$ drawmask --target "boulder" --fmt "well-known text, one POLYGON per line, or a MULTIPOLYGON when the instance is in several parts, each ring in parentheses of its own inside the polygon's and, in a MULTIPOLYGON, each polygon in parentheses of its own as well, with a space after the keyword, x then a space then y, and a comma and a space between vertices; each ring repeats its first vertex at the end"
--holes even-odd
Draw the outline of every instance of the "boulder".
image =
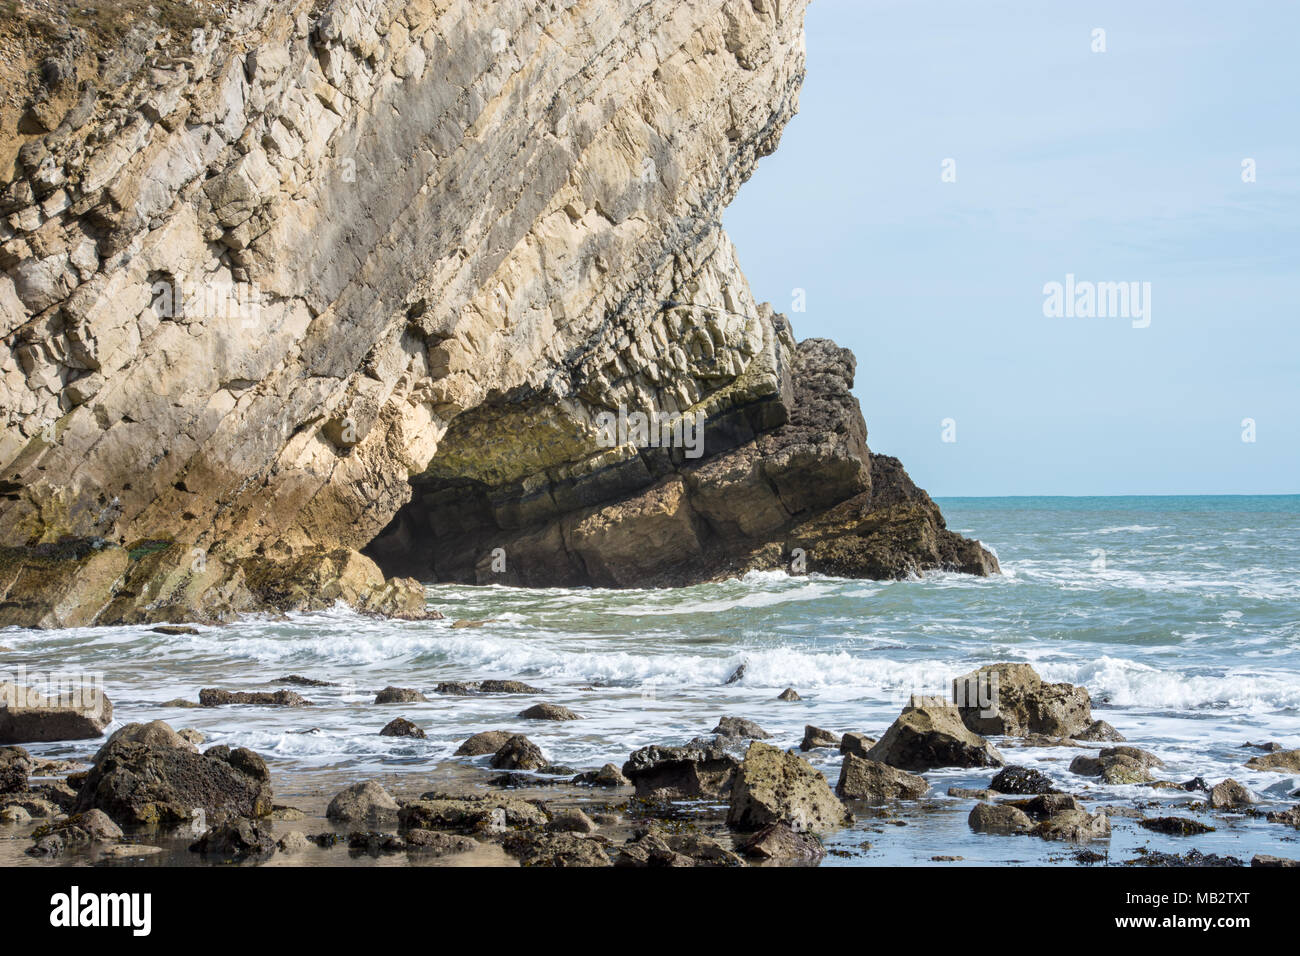
POLYGON ((379 731, 380 736, 397 737, 407 737, 421 739, 426 739, 427 735, 418 725, 403 717, 396 717, 379 731))
POLYGON ((34 766, 34 762, 27 751, 23 747, 12 746, 0 748, 0 794, 14 793, 26 791, 28 786, 28 776, 34 766))
POLYGON ((546 813, 532 803, 514 798, 493 796, 453 797, 435 793, 426 793, 418 800, 404 804, 399 813, 399 823, 405 829, 443 830, 499 832, 516 827, 542 827, 549 821, 546 813))
POLYGON ((633 752, 623 766, 622 773, 636 787, 636 796, 675 799, 717 798, 729 794, 739 761, 717 742, 708 743, 698 740, 681 747, 648 746, 633 752))
POLYGON ((177 746, 138 742, 126 733, 101 748, 79 789, 74 807, 79 812, 100 808, 119 824, 173 826, 189 822, 199 809, 212 818, 224 812, 249 818, 269 815, 273 806, 270 774, 263 759, 245 748, 215 747, 203 754, 194 752, 192 745, 177 746))
POLYGON ((940 701, 914 698, 874 747, 867 752, 866 757, 901 769, 918 772, 941 767, 970 767, 1001 766, 1005 764, 1004 758, 990 743, 966 727, 957 708, 940 701))
POLYGON ((571 710, 563 706, 550 703, 540 703, 526 709, 517 716, 523 719, 528 719, 558 721, 566 721, 582 719, 571 710))
POLYGON ((199 704, 203 707, 213 707, 231 705, 249 705, 275 707, 302 707, 313 706, 312 702, 293 691, 283 689, 272 692, 234 692, 212 688, 206 688, 199 691, 199 704))
POLYGON ((968 825, 974 832, 998 834, 1006 834, 1029 833, 1033 828, 1033 822, 1023 810, 1011 805, 980 802, 973 807, 968 819, 968 825))
POLYGON ((1150 771, 1153 767, 1163 767, 1165 763, 1153 754, 1135 747, 1120 746, 1101 750, 1096 758, 1080 755, 1071 762, 1069 770, 1082 776, 1101 776, 1106 783, 1113 785, 1148 783, 1154 781, 1150 771))
POLYGON ((771 736, 754 722, 740 717, 725 716, 721 718, 711 733, 726 737, 731 737, 757 739, 767 739, 771 736))
POLYGON ((477 756, 496 753, 514 734, 512 731, 498 730, 476 733, 465 740, 454 753, 458 756, 477 756))
POLYGON ((1075 740, 1094 742, 1124 742, 1126 738, 1105 720, 1095 720, 1087 728, 1073 735, 1075 740))
POLYGON ((542 694, 542 690, 520 681, 514 680, 502 680, 489 679, 480 682, 479 687, 480 692, 485 693, 514 694, 542 694))
POLYGON ((631 782, 620 770, 617 766, 611 763, 607 763, 597 770, 580 773, 573 778, 573 784, 604 787, 615 787, 630 786, 631 782))
POLYGON ((549 764, 540 748, 523 735, 512 735, 494 754, 490 761, 490 766, 497 769, 528 770, 537 770, 545 767, 549 764))
POLYGON ((1055 793, 1060 792, 1047 776, 1036 770, 1020 766, 1009 766, 997 773, 988 788, 998 793, 1026 795, 1055 793))
POLYGON ((337 794, 327 807, 326 816, 329 820, 336 822, 361 823, 380 826, 396 822, 400 806, 382 786, 373 780, 353 784, 337 794))
POLYGON ((1093 722, 1087 689, 1065 683, 1050 684, 1043 681, 1029 664, 1000 663, 983 667, 954 680, 954 698, 964 723, 972 732, 983 735, 1025 736, 1034 733, 1055 737, 1071 737, 1088 729, 1093 722))
POLYGON ((568 832, 584 834, 594 833, 598 826, 588 815, 578 808, 564 808, 553 813, 550 821, 546 826, 546 830, 552 832, 568 832))
POLYGON ((0 682, 0 745, 100 738, 113 719, 112 703, 105 694, 95 688, 82 688, 56 699, 48 699, 29 689, 5 682, 0 682))
POLYGON ((1144 819, 1137 824, 1147 830, 1168 835, 1185 836, 1198 835, 1214 831, 1214 827, 1189 818, 1169 816, 1144 819))
POLYGON ((776 822, 762 828, 744 840, 737 848, 741 854, 760 861, 813 862, 821 860, 825 855, 825 850, 819 838, 811 832, 800 832, 793 829, 786 822, 776 822))
POLYGON ((804 751, 819 748, 838 748, 841 744, 841 738, 832 732, 806 724, 804 737, 799 748, 804 751))
POLYGON ((869 750, 876 745, 877 740, 864 734, 849 732, 841 737, 839 749, 842 754, 853 754, 860 757, 865 757, 869 750))
POLYGON ((785 702, 794 702, 802 700, 801 696, 791 687, 788 687, 778 695, 776 699, 785 702))
POLYGON ((1253 801, 1251 794, 1244 786, 1229 777, 1209 790, 1208 805, 1213 809, 1225 809, 1241 807, 1250 805, 1253 801))
POLYGON ((1090 814, 1081 808, 1064 810, 1037 824, 1031 833, 1044 839, 1074 842, 1085 842, 1093 840, 1109 838, 1111 830, 1109 819, 1104 813, 1090 814))
POLYGON ((1252 858, 1250 865, 1254 867, 1294 868, 1300 867, 1300 860, 1275 856, 1267 854, 1258 854, 1252 858))
POLYGON ((537 833, 524 831, 508 833, 502 840, 502 847, 506 853, 518 859, 521 866, 564 867, 599 867, 611 865, 611 861, 602 844, 596 840, 571 833, 537 833))
POLYGON ((404 703, 423 703, 428 702, 428 698, 417 690, 409 688, 399 688, 389 685, 377 693, 374 703, 378 705, 404 703))
POLYGON ((249 818, 235 818, 221 822, 210 828, 197 840, 190 845, 189 849, 206 857, 215 857, 232 862, 268 858, 275 852, 276 844, 270 825, 249 818))
POLYGON ((1284 751, 1275 751, 1251 758, 1245 765, 1248 769, 1262 771, 1289 772, 1300 772, 1300 749, 1284 751))
POLYGON ((741 830, 757 830, 772 823, 785 821, 801 832, 821 832, 851 823, 852 815, 831 789, 825 778, 800 757, 759 741, 753 741, 736 771, 727 817, 728 826, 741 830))
POLYGON ((137 743, 152 747, 175 748, 197 753, 197 745, 180 732, 174 730, 164 721, 157 720, 147 723, 134 723, 126 724, 113 733, 94 759, 97 761, 106 748, 115 743, 137 743))
POLYGON ((880 802, 897 799, 917 799, 929 791, 929 785, 924 778, 899 770, 881 762, 847 754, 842 761, 840 775, 835 791, 841 798, 880 802))
POLYGON ((621 847, 615 861, 615 866, 639 868, 662 867, 744 866, 744 860, 733 851, 727 849, 714 838, 694 830, 668 830, 656 824, 638 830, 621 847))

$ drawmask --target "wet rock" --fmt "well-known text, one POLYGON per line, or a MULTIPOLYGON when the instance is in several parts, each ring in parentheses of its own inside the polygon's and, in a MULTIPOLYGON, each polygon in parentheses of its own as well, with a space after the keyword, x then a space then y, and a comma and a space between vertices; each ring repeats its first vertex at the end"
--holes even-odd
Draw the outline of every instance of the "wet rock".
POLYGON ((249 818, 268 815, 273 805, 269 771, 260 756, 246 749, 213 748, 201 755, 188 742, 181 741, 185 746, 163 745, 131 739, 136 732, 154 739, 165 739, 164 727, 149 729, 152 725, 130 725, 97 752, 93 765, 79 788, 75 806, 78 811, 101 809, 119 824, 172 826, 190 822, 192 815, 201 809, 212 818, 223 812, 249 818))
POLYGON ((374 703, 378 705, 405 703, 423 703, 428 702, 428 698, 417 690, 409 688, 399 688, 390 686, 383 689, 377 693, 374 703))
POLYGON ((674 831, 656 825, 637 829, 618 851, 614 866, 638 868, 717 866, 741 866, 745 864, 741 857, 710 836, 691 830, 674 831))
POLYGON ((1248 769, 1264 771, 1300 772, 1300 749, 1285 751, 1276 751, 1252 758, 1245 765, 1248 769))
POLYGON ((1124 742, 1126 738, 1111 725, 1107 722, 1099 719, 1092 722, 1088 727, 1074 735, 1074 739, 1082 741, 1097 742, 1124 742))
POLYGON ((338 686, 333 682, 327 681, 294 674, 283 676, 269 682, 273 684, 287 684, 296 686, 313 687, 321 687, 338 686))
POLYGON ((860 757, 865 757, 872 747, 876 746, 877 740, 864 734, 849 732, 842 736, 839 749, 842 754, 853 754, 860 757))
POLYGON ((132 843, 109 846, 102 849, 101 853, 103 857, 120 860, 131 859, 140 859, 161 854, 163 851, 161 847, 143 844, 132 843))
POLYGON ((312 847, 313 843, 305 834, 299 831, 290 831, 280 838, 276 845, 279 851, 288 855, 296 854, 312 847))
POLYGON ((206 741, 206 736, 196 729, 192 728, 183 728, 175 732, 177 736, 187 743, 195 747, 196 749, 206 741))
POLYGON ((380 736, 397 737, 407 737, 421 739, 426 739, 427 735, 418 725, 403 717, 396 717, 379 731, 380 736))
POLYGON ((206 857, 214 857, 233 862, 264 859, 275 853, 276 845, 270 826, 249 818, 233 818, 219 823, 208 829, 200 838, 190 845, 189 849, 206 857))
POLYGON ((852 815, 831 789, 825 778, 800 757, 754 740, 737 770, 731 792, 727 824, 738 830, 756 830, 773 823, 784 821, 800 831, 822 832, 845 825, 852 820, 852 815))
POLYGON ((200 633, 197 628, 181 625, 161 625, 149 629, 151 632, 174 636, 198 635, 200 633))
POLYGON ((1010 801, 1007 805, 1014 806, 1026 813, 1034 820, 1046 820, 1058 814, 1068 811, 1083 810, 1083 805, 1073 796, 1068 794, 1050 793, 1035 796, 1028 800, 1010 801))
POLYGON ((598 770, 582 772, 573 778, 573 783, 583 785, 603 787, 615 787, 630 786, 631 782, 620 770, 617 766, 611 763, 607 763, 598 770))
POLYGON ((1266 854, 1258 854, 1252 858, 1250 865, 1254 867, 1292 868, 1300 867, 1300 860, 1282 857, 1266 854))
POLYGON ((835 791, 841 798, 880 802, 897 799, 918 799, 929 791, 929 785, 923 778, 889 766, 880 762, 849 754, 844 757, 835 791))
POLYGON ((304 707, 313 706, 312 702, 293 691, 283 689, 272 692, 234 692, 211 688, 206 688, 199 691, 199 704, 203 707, 213 707, 231 705, 249 705, 275 707, 304 707))
POLYGON ((1164 766, 1163 762, 1153 754, 1135 747, 1121 746, 1101 750, 1097 758, 1081 755, 1075 758, 1070 765, 1070 771, 1083 776, 1101 776, 1105 782, 1112 785, 1135 784, 1152 782, 1151 768, 1164 766))
POLYGON ((481 681, 478 689, 483 693, 514 694, 540 694, 544 691, 523 682, 515 680, 499 680, 492 679, 481 681))
POLYGON ((596 840, 569 833, 548 833, 514 832, 506 835, 502 840, 502 847, 507 854, 517 858, 522 866, 567 867, 594 867, 611 865, 611 861, 602 844, 596 840))
POLYGON ((418 800, 404 804, 399 813, 399 822, 404 829, 447 830, 496 832, 515 827, 542 827, 548 822, 547 814, 533 804, 519 799, 491 795, 479 797, 451 797, 431 792, 424 795, 418 800))
POLYGON ((554 812, 550 821, 545 828, 551 832, 569 832, 583 834, 595 832, 598 828, 596 824, 588 815, 578 808, 564 808, 554 812))
POLYGON ((550 703, 540 703, 528 708, 517 716, 524 719, 559 721, 568 721, 582 719, 571 710, 563 706, 550 703))
POLYGON ((0 747, 0 794, 5 794, 26 791, 28 786, 28 775, 34 766, 34 762, 27 751, 21 747, 0 747))
POLYGON ((547 766, 548 762, 540 748, 523 735, 513 735, 494 753, 489 765, 496 769, 529 770, 536 770, 547 766))
POLYGON ((954 680, 954 700, 959 706, 961 718, 971 732, 983 735, 1025 736, 1032 733, 1055 737, 1070 737, 1087 730, 1093 722, 1087 689, 1066 683, 1046 684, 1029 664, 1000 663, 980 668, 954 680))
POLYGON ((1250 793, 1243 785, 1229 777, 1209 790, 1208 805, 1215 809, 1226 809, 1247 806, 1254 802, 1250 793))
POLYGON ((771 736, 754 722, 743 718, 727 716, 720 719, 717 725, 710 733, 728 737, 748 738, 757 739, 767 739, 771 736))
POLYGON ((744 856, 763 861, 778 861, 789 862, 804 861, 813 862, 821 860, 825 855, 825 849, 818 837, 811 832, 797 832, 784 822, 778 822, 764 827, 743 841, 737 848, 744 856))
POLYGON ((335 822, 364 823, 374 825, 386 825, 396 821, 400 807, 388 792, 376 781, 365 781, 347 787, 332 799, 326 811, 326 818, 335 822))
POLYGON ((1066 747, 1077 748, 1083 746, 1078 740, 1069 738, 1048 736, 1040 734, 1030 734, 1026 736, 1007 739, 1004 746, 1026 748, 1066 747))
POLYGON ((682 747, 649 746, 633 752, 621 771, 635 786, 637 796, 671 799, 717 798, 729 794, 739 761, 721 745, 696 741, 682 747))
POLYGON ((477 733, 466 739, 454 753, 458 756, 477 756, 494 753, 498 750, 515 734, 510 731, 498 730, 477 733))
POLYGON ((476 628, 484 626, 488 623, 492 623, 494 619, 469 620, 471 619, 462 619, 454 621, 451 625, 452 629, 476 628))
POLYGON ((31 814, 24 808, 19 805, 11 805, 0 809, 0 825, 21 826, 28 824, 32 818, 31 814))
POLYGON ((305 812, 297 808, 289 806, 276 805, 269 816, 272 820, 288 822, 305 820, 308 816, 305 812))
POLYGON ((804 737, 799 748, 804 751, 819 748, 838 748, 841 744, 841 738, 832 732, 806 724, 804 737))
POLYGON ((55 699, 48 699, 32 690, 8 682, 0 682, 0 744, 15 744, 98 738, 113 720, 113 709, 110 699, 101 692, 92 688, 84 688, 55 699))
POLYGON ((1157 817, 1141 820, 1138 825, 1148 830, 1168 835, 1183 836, 1197 835, 1209 832, 1213 832, 1215 828, 1196 820, 1180 817, 1157 817))
POLYGON ((1001 754, 987 741, 966 727, 957 709, 941 701, 917 699, 908 706, 875 746, 867 752, 866 757, 902 769, 916 772, 942 767, 1002 766, 1006 763, 1001 754))
POLYGON ((479 692, 476 684, 465 682, 451 681, 453 682, 442 682, 435 686, 435 693, 446 696, 474 696, 479 692))
POLYGON ((981 801, 992 801, 999 795, 990 789, 967 788, 957 787, 950 787, 947 792, 947 796, 963 799, 973 799, 981 801))
POLYGON ((802 700, 801 696, 791 687, 788 687, 778 695, 776 699, 785 702, 794 702, 802 700))
POLYGON ((989 785, 989 789, 1002 794, 1017 794, 1024 795, 1056 793, 1060 792, 1047 776, 1036 770, 1020 766, 1008 766, 998 773, 989 785))
POLYGON ((1285 749, 1283 745, 1275 741, 1271 742, 1253 743, 1248 741, 1242 745, 1244 748, 1261 750, 1267 753, 1279 752, 1285 749))
POLYGON ((1244 862, 1235 857, 1212 854, 1205 854, 1195 848, 1182 856, 1163 852, 1138 849, 1140 855, 1137 859, 1126 861, 1126 865, 1149 867, 1211 867, 1216 868, 1245 866, 1244 862))
POLYGON ((982 833, 1009 834, 1028 833, 1033 829, 1033 822, 1023 810, 1011 805, 980 802, 974 807, 968 817, 968 824, 973 831, 982 833))
POLYGON ((727 686, 738 682, 744 677, 747 667, 747 662, 742 662, 724 682, 727 686))
MULTIPOLYGON (((117 743, 137 743, 152 747, 171 748, 186 750, 197 753, 197 745, 175 730, 164 721, 157 720, 147 723, 131 723, 123 726, 113 733, 99 752, 101 755, 109 745, 117 743)), ((97 753, 95 760, 100 759, 97 753)))
POLYGON ((479 845, 478 841, 468 836, 431 830, 416 829, 405 832, 405 839, 408 851, 438 857, 454 855, 475 850, 479 845))
POLYGON ((202 706, 196 701, 192 701, 181 698, 175 698, 162 703, 158 707, 192 709, 202 706))
POLYGON ((1274 811, 1267 813, 1266 818, 1268 822, 1275 823, 1279 823, 1295 827, 1300 829, 1300 805, 1284 811, 1274 811))
POLYGON ((1090 814, 1080 808, 1064 810, 1051 816, 1034 827, 1032 834, 1045 839, 1078 842, 1109 838, 1111 830, 1109 819, 1104 813, 1090 814))

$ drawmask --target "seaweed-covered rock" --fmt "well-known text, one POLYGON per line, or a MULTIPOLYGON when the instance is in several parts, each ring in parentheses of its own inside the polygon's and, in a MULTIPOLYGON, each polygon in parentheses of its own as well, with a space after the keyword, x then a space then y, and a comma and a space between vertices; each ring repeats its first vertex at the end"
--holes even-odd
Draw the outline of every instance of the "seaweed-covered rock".
POLYGON ((34 765, 29 753, 22 747, 13 746, 0 748, 0 794, 24 792, 28 785, 28 776, 34 765))
POLYGON ((1275 751, 1251 758, 1245 765, 1248 769, 1263 771, 1288 772, 1300 772, 1300 749, 1282 751, 1275 751))
POLYGON ((453 797, 431 792, 425 794, 418 800, 405 803, 399 813, 399 823, 404 829, 453 830, 464 832, 497 832, 516 827, 542 827, 549 821, 546 813, 534 804, 520 799, 490 795, 478 797, 453 797))
POLYGON ((489 763, 495 769, 534 770, 546 767, 549 763, 539 747, 523 735, 512 735, 494 754, 489 763))
POLYGON ((1139 826, 1151 831, 1168 835, 1185 836, 1197 835, 1214 831, 1214 827, 1193 819, 1182 817, 1167 816, 1146 819, 1139 821, 1139 826))
POLYGON ((598 867, 611 865, 611 861, 602 844, 596 840, 571 833, 539 833, 526 831, 508 833, 502 840, 502 847, 507 854, 517 858, 522 866, 567 867, 598 867))
POLYGON ((783 821, 767 825, 738 844, 738 851, 745 856, 762 861, 798 862, 802 861, 813 862, 821 860, 825 855, 825 848, 815 833, 796 831, 783 821))
POLYGON ((400 688, 392 686, 387 686, 377 693, 374 703, 380 705, 403 703, 425 703, 429 700, 423 693, 411 688, 400 688))
POLYGON ((709 835, 692 830, 675 831, 655 825, 637 829, 620 849, 615 859, 615 866, 638 868, 661 867, 742 866, 744 862, 742 858, 709 835))
POLYGON ((736 772, 727 818, 728 825, 741 830, 757 830, 772 823, 785 822, 800 831, 822 832, 851 823, 852 815, 831 789, 823 775, 801 758, 759 741, 753 741, 736 772))
POLYGON ((1008 766, 996 774, 988 788, 999 793, 1024 795, 1056 793, 1060 792, 1046 775, 1037 770, 1020 766, 1008 766))
POLYGON ((866 757, 902 769, 916 772, 942 767, 980 767, 1005 765, 1005 759, 990 743, 966 727, 957 708, 940 701, 914 698, 876 744, 867 752, 866 757))
POLYGON ((248 749, 213 748, 201 755, 190 745, 179 746, 140 742, 125 733, 100 749, 78 792, 75 807, 79 811, 101 809, 119 824, 175 826, 189 821, 199 809, 211 817, 223 812, 243 817, 267 816, 273 808, 270 774, 263 759, 248 749))
POLYGON ((998 804, 987 802, 980 802, 975 805, 968 817, 968 824, 973 831, 983 833, 1006 834, 1028 833, 1033 827, 1033 822, 1025 812, 1017 807, 1007 804, 998 804))
POLYGON ((276 851, 276 843, 270 825, 257 820, 245 818, 234 818, 220 822, 207 830, 188 848, 193 852, 199 853, 206 857, 215 857, 233 862, 266 859, 276 851))
POLYGON ((1211 788, 1208 797, 1208 805, 1215 809, 1227 809, 1246 806, 1250 805, 1253 801, 1250 791, 1245 787, 1233 779, 1228 778, 1211 788))
POLYGON ((396 717, 379 731, 380 736, 397 737, 406 737, 420 739, 426 739, 427 735, 420 727, 413 722, 403 717, 396 717))
POLYGON ((539 703, 522 711, 518 716, 523 719, 558 721, 568 721, 581 719, 579 715, 566 707, 551 703, 539 703))
POLYGON ((293 691, 283 689, 272 692, 235 692, 212 688, 206 688, 199 691, 199 704, 203 707, 213 707, 231 705, 249 705, 275 707, 302 707, 313 706, 312 702, 293 691))
POLYGON ((1131 746, 1120 746, 1101 750, 1096 759, 1082 754, 1071 762, 1069 771, 1084 776, 1101 776, 1106 783, 1113 785, 1148 783, 1154 781, 1150 769, 1164 766, 1163 761, 1152 753, 1131 746))

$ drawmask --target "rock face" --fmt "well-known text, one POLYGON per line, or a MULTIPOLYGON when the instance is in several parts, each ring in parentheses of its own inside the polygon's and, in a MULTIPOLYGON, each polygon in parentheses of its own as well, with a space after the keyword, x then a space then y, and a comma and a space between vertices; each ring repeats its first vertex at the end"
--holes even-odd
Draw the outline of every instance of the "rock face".
POLYGON ((873 747, 865 755, 867 759, 884 763, 897 768, 917 772, 942 767, 970 767, 1001 766, 1005 764, 1004 758, 991 744, 965 726, 958 709, 940 700, 914 699, 873 747))
POLYGON ((121 41, 103 41, 74 9, 70 40, 32 40, 3 66, 11 96, 1 108, 0 367, 0 625, 63 626, 222 617, 254 608, 317 608, 342 600, 364 610, 418 618, 425 595, 415 580, 646 586, 779 567, 890 579, 934 567, 994 573, 991 554, 947 530, 938 509, 893 460, 871 454, 851 386, 854 358, 825 340, 796 343, 787 320, 755 301, 720 222, 722 211, 795 114, 804 69, 803 0, 609 0, 596 15, 583 3, 495 6, 424 0, 330 0, 308 7, 269 0, 219 6, 158 0, 150 17, 121 16, 121 41), (641 425, 676 421, 671 448, 641 425))
POLYGON ((1046 684, 1029 664, 1002 663, 984 667, 953 680, 954 700, 967 727, 974 732, 983 735, 1027 736, 1037 734, 1053 737, 1070 737, 1090 730, 1100 732, 1102 728, 1094 728, 1087 689, 1066 683, 1046 684))
POLYGON ((728 825, 740 830, 754 830, 776 823, 786 823, 799 832, 821 832, 839 827, 851 821, 852 815, 831 790, 824 777, 800 757, 755 740, 750 746, 736 773, 727 818, 728 825))
POLYGON ((120 824, 172 826, 190 822, 194 811, 201 810, 210 816, 223 812, 241 817, 260 817, 272 812, 272 794, 269 771, 260 756, 246 749, 213 748, 199 755, 189 743, 178 746, 138 741, 130 728, 149 725, 129 725, 101 748, 76 797, 76 811, 100 809, 120 824))
POLYGON ((101 736, 114 717, 111 701, 100 690, 92 688, 77 689, 56 699, 47 699, 31 689, 0 681, 0 743, 28 743, 96 738, 101 736))

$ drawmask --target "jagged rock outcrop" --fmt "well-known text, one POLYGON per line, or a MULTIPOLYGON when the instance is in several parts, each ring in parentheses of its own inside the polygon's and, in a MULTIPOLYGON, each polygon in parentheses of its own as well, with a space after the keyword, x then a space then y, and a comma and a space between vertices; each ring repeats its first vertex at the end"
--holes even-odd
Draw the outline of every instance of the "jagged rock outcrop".
POLYGON ((0 125, 0 624, 56 626, 223 617, 253 608, 316 608, 340 600, 374 612, 419 617, 425 598, 414 578, 532 584, 675 584, 759 567, 892 578, 935 567, 990 574, 996 559, 946 528, 937 509, 894 460, 870 454, 852 386, 853 356, 821 339, 797 344, 787 320, 752 299, 720 214, 795 112, 803 71, 803 0, 626 0, 472 4, 456 0, 253 0, 235 5, 132 0, 109 27, 61 1, 13 24, 0 125), (667 449, 634 433, 609 442, 604 412, 675 419, 681 441, 667 449), (679 426, 687 414, 704 422, 699 458, 679 426))

